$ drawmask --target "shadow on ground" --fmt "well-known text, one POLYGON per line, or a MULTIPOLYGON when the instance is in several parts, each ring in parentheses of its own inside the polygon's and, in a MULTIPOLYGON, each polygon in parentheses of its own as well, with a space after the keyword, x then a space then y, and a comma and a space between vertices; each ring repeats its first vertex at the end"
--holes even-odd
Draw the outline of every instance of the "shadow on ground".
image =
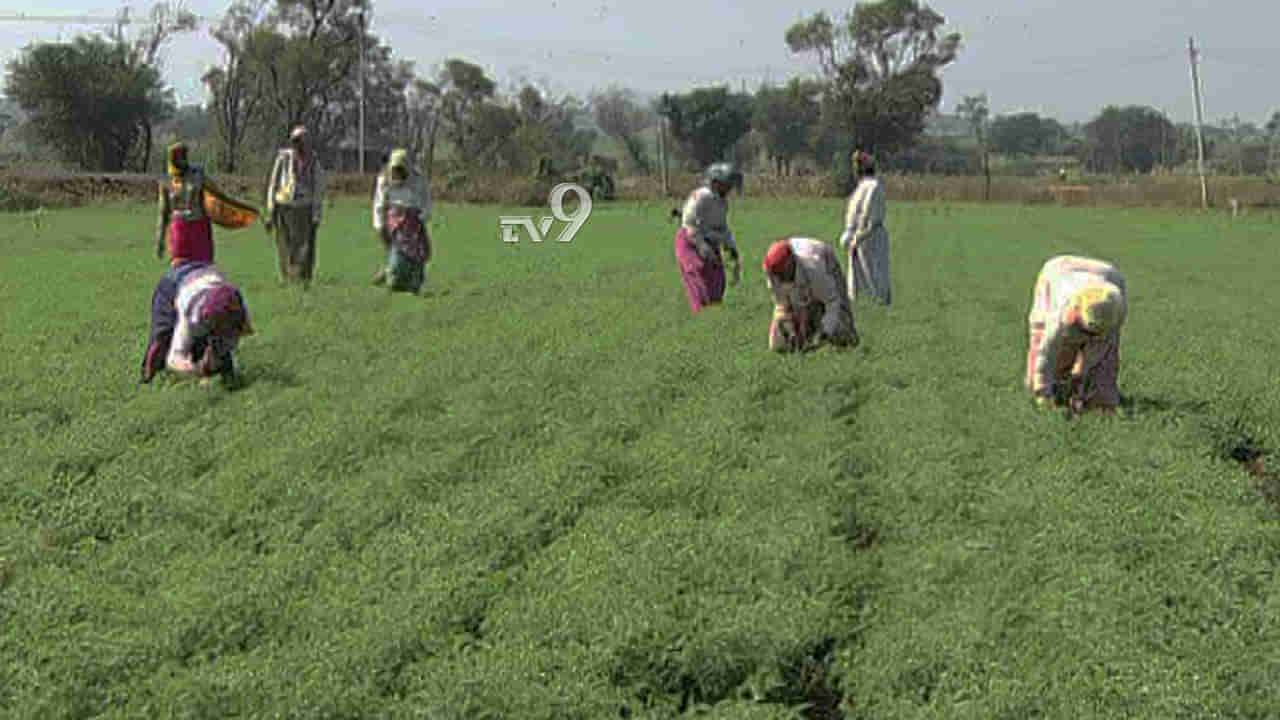
POLYGON ((1205 400, 1170 400, 1163 398, 1139 395, 1133 396, 1126 396, 1121 399, 1120 406, 1125 415, 1141 416, 1158 413, 1173 412, 1188 414, 1203 414, 1208 410, 1210 403, 1205 400))
POLYGON ((236 380, 225 387, 232 392, 243 390, 260 382, 281 387, 292 388, 301 387, 303 384, 295 374, 288 370, 268 365, 269 366, 255 366, 244 370, 239 373, 236 380))

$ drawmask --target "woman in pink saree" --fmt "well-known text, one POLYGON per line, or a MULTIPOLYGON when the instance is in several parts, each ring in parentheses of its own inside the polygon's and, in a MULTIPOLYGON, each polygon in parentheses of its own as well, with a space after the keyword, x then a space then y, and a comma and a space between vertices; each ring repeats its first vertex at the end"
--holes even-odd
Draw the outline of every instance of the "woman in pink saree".
POLYGON ((681 226, 675 237, 674 248, 676 258, 691 310, 695 314, 707 306, 718 304, 722 301, 726 287, 726 276, 721 249, 727 250, 734 264, 733 283, 737 283, 741 277, 740 257, 734 238, 727 225, 727 195, 742 182, 742 175, 727 163, 717 163, 709 168, 707 174, 708 184, 693 191, 688 198, 683 209, 681 226))

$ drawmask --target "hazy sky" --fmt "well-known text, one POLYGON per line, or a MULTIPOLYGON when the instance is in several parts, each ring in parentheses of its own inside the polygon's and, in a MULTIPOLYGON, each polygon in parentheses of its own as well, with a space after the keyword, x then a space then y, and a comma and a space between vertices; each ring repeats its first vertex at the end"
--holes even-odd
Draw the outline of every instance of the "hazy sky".
MULTIPOLYGON (((959 59, 943 72, 943 110, 950 113, 963 95, 987 92, 996 114, 1030 109, 1066 121, 1087 120, 1106 104, 1145 104, 1166 111, 1175 122, 1193 119, 1187 40, 1193 33, 1200 50, 1206 122, 1234 115, 1259 124, 1280 107, 1280 95, 1263 70, 1274 57, 1276 27, 1280 25, 1280 4, 1259 1, 1157 0, 940 0, 931 4, 965 40, 959 59)), ((448 57, 462 57, 486 67, 502 84, 522 77, 547 82, 554 91, 581 94, 616 83, 648 93, 684 90, 700 84, 775 81, 816 69, 809 59, 791 56, 782 38, 788 24, 819 9, 841 14, 849 5, 796 6, 783 2, 708 0, 685 1, 535 0, 527 3, 474 0, 466 5, 442 7, 416 0, 375 0, 372 30, 402 58, 414 61, 423 72, 448 57)), ((205 25, 197 33, 179 39, 168 50, 166 75, 184 103, 203 99, 199 76, 220 55, 205 25)), ((92 26, 0 19, 0 60, 8 62, 27 43, 71 38, 92 26)), ((120 6, 99 0, 10 0, 0 7, 0 18, 16 14, 113 16, 120 6)), ((226 9, 226 0, 188 0, 188 7, 212 22, 226 9)), ((131 3, 135 15, 147 11, 149 4, 131 3)))

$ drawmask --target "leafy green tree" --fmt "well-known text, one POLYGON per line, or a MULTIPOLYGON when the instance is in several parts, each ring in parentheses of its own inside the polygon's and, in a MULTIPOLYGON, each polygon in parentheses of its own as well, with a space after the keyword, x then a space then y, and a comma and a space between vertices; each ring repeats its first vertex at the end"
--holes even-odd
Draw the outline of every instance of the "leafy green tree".
POLYGON ((416 76, 405 89, 405 112, 397 123, 399 137, 403 138, 412 156, 418 159, 428 180, 433 177, 435 149, 441 121, 440 109, 442 94, 441 88, 435 83, 416 76))
POLYGON ((659 112, 668 120, 671 133, 676 141, 693 161, 702 167, 727 157, 731 149, 750 131, 753 112, 753 98, 748 94, 732 93, 725 87, 696 89, 684 94, 664 94, 659 101, 659 112))
POLYGON ((1150 172, 1163 156, 1167 158, 1176 155, 1178 136, 1177 129, 1159 112, 1153 108, 1140 106, 1107 106, 1084 127, 1085 137, 1081 160, 1086 169, 1097 172, 1150 172))
POLYGON ((987 95, 984 93, 976 96, 964 96, 957 108, 958 114, 965 118, 970 125, 978 143, 985 183, 984 190, 984 200, 989 201, 991 184, 988 129, 989 103, 987 95))
POLYGON ((1280 171, 1280 111, 1275 111, 1265 126, 1268 140, 1267 171, 1268 174, 1274 174, 1280 171))
POLYGON ((1056 138, 1055 127, 1045 122, 1037 113, 1020 113, 995 118, 991 123, 990 132, 991 147, 997 152, 1014 157, 1037 154, 1047 150, 1056 138))
POLYGON ((518 152, 513 166, 521 171, 532 171, 538 168, 540 157, 547 157, 554 167, 565 168, 570 167, 581 158, 590 153, 596 134, 593 130, 578 127, 578 120, 591 114, 588 108, 575 97, 552 98, 530 85, 525 85, 515 97, 515 107, 519 125, 514 138, 518 152))
POLYGON ((595 93, 589 99, 592 116, 596 124, 606 135, 620 141, 636 170, 644 174, 651 172, 652 163, 641 134, 644 129, 651 126, 654 121, 653 113, 636 99, 631 91, 616 87, 595 93))
POLYGON ((440 72, 439 83, 442 92, 440 110, 445 135, 452 145, 455 155, 461 160, 476 157, 477 131, 473 117, 480 107, 491 100, 495 96, 496 85, 479 66, 460 59, 448 59, 440 72))
POLYGON ((785 33, 785 41, 793 53, 808 53, 816 56, 826 82, 823 105, 823 121, 829 132, 844 140, 840 152, 847 157, 849 150, 857 147, 884 154, 907 146, 923 132, 928 113, 936 108, 943 92, 938 72, 956 58, 961 40, 959 33, 941 34, 944 17, 916 0, 884 0, 857 5, 837 24, 824 11, 791 26, 785 33))
MULTIPOLYGON (((158 77, 162 76, 164 67, 162 51, 174 36, 192 31, 196 28, 197 17, 185 7, 181 0, 162 1, 153 5, 146 21, 141 25, 142 29, 131 45, 129 55, 133 65, 152 69, 158 77)), ((137 149, 137 159, 134 165, 143 172, 148 172, 153 149, 155 124, 169 118, 175 109, 171 91, 161 84, 151 88, 152 96, 147 100, 152 112, 143 113, 140 119, 141 131, 140 145, 137 149)), ((122 29, 117 28, 117 44, 126 45, 122 29)))
POLYGON ((133 47, 99 36, 81 36, 68 43, 38 43, 28 47, 7 65, 6 92, 27 113, 33 134, 63 159, 83 169, 113 172, 145 168, 145 155, 139 152, 140 143, 148 142, 151 127, 171 114, 174 108, 172 92, 164 87, 157 68, 140 62, 133 47))
POLYGON ((267 4, 266 0, 238 0, 229 7, 220 24, 209 31, 211 35, 223 49, 222 65, 214 66, 201 77, 212 96, 209 107, 218 138, 218 168, 225 172, 235 172, 240 162, 246 141, 255 127, 263 122, 262 110, 266 98, 264 69, 254 61, 268 57, 267 53, 256 46, 260 43, 274 45, 274 38, 264 35, 273 31, 258 24, 267 4))
POLYGON ((377 48, 377 39, 365 31, 371 11, 367 0, 277 0, 264 23, 263 33, 255 39, 253 65, 261 72, 265 99, 265 122, 272 138, 284 138, 292 126, 306 124, 316 147, 329 147, 352 133, 354 95, 362 35, 366 49, 377 48))
POLYGON ((791 174, 791 165, 794 158, 813 149, 813 136, 820 119, 820 107, 818 99, 823 87, 818 83, 795 78, 787 86, 775 88, 761 87, 755 97, 755 110, 751 125, 761 134, 766 152, 772 160, 777 174, 791 174))

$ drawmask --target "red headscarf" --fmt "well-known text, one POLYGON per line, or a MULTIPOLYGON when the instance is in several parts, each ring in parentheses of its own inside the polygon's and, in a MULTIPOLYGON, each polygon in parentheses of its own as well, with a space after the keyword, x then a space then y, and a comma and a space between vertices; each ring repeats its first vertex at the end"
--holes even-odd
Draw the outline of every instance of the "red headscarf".
POLYGON ((766 254, 764 259, 763 266, 764 271, 773 274, 781 274, 787 267, 793 256, 793 252, 789 240, 781 240, 772 244, 766 254))
POLYGON ((229 325, 238 329, 236 334, 243 335, 249 335, 253 334, 241 296, 237 289, 229 285, 219 285, 211 289, 201 305, 200 316, 202 322, 209 323, 216 317, 224 316, 231 321, 229 325))

